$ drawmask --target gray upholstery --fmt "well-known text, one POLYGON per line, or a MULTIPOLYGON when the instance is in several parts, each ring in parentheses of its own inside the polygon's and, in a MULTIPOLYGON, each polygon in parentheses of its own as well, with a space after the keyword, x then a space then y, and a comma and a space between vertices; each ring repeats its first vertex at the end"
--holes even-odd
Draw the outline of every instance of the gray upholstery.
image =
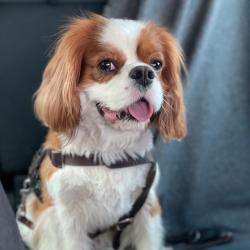
POLYGON ((22 241, 15 223, 15 218, 13 212, 9 204, 6 196, 3 190, 1 183, 0 184, 0 205, 1 203, 0 210, 0 226, 1 224, 0 231, 0 250, 24 250, 24 247, 22 241))
MULTIPOLYGON (((188 73, 185 83, 185 99, 187 107, 188 126, 189 130, 188 135, 182 142, 173 142, 165 144, 158 138, 156 145, 156 154, 161 166, 161 181, 159 193, 162 199, 163 211, 166 227, 170 236, 205 228, 217 228, 232 231, 235 239, 233 243, 210 248, 212 250, 250 250, 250 125, 250 83, 250 59, 249 55, 250 43, 250 34, 249 30, 250 18, 250 0, 201 0, 197 1, 189 0, 156 0, 132 1, 124 0, 118 1, 110 0, 106 10, 107 16, 146 19, 151 19, 167 26, 173 31, 185 50, 188 73)), ((188 245, 176 246, 175 249, 187 249, 188 245)))

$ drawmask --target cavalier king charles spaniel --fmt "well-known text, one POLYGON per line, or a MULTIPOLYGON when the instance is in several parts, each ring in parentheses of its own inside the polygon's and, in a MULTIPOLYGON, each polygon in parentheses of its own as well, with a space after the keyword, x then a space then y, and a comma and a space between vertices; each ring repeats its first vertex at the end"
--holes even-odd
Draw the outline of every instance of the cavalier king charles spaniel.
MULTIPOLYGON (((109 19, 95 15, 88 18, 75 18, 65 29, 44 72, 42 82, 35 95, 35 114, 48 129, 48 133, 42 148, 61 152, 62 155, 90 158, 103 163, 89 166, 72 166, 67 162, 60 168, 55 167, 49 156, 45 155, 39 164, 39 178, 42 200, 34 192, 30 192, 24 201, 26 218, 33 222, 32 229, 18 221, 21 234, 28 247, 33 250, 113 250, 112 242, 114 237, 112 230, 107 230, 92 238, 90 234, 109 227, 116 224, 122 216, 132 210, 136 200, 143 190, 150 167, 148 163, 113 169, 106 167, 124 161, 140 159, 153 149, 153 134, 150 128, 155 127, 163 139, 181 139, 186 133, 185 111, 183 100, 183 92, 180 73, 183 63, 182 53, 174 38, 167 30, 152 22, 145 22, 122 19, 109 19)), ((160 206, 157 198, 156 191, 159 174, 157 165, 156 176, 142 206, 120 236, 119 249, 158 250, 163 250, 163 229, 160 206)))

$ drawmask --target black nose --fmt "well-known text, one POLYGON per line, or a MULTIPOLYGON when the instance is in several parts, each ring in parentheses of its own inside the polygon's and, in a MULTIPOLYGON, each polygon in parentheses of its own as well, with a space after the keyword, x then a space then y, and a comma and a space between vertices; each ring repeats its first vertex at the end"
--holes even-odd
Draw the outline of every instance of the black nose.
POLYGON ((154 72, 149 67, 145 66, 136 66, 130 71, 129 76, 131 79, 135 80, 135 83, 141 86, 145 87, 149 86, 152 82, 155 76, 154 72))

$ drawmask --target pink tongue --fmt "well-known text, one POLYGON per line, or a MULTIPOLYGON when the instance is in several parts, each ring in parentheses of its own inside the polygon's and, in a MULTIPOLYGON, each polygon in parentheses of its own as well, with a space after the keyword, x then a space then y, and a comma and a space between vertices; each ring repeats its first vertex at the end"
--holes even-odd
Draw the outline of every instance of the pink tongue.
POLYGON ((103 110, 105 119, 111 122, 115 122, 118 118, 117 119, 118 112, 112 111, 104 108, 103 110))
POLYGON ((153 109, 151 105, 146 103, 145 101, 139 101, 133 104, 128 107, 128 110, 131 116, 132 115, 136 120, 141 121, 146 121, 151 118, 151 117, 153 113, 153 109))

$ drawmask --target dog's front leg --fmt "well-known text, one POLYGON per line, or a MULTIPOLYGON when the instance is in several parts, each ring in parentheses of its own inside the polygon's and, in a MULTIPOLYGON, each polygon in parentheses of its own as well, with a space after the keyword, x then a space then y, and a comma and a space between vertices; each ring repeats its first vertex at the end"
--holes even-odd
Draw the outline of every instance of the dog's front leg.
POLYGON ((73 207, 69 207, 69 206, 66 207, 60 206, 58 213, 59 219, 61 223, 61 227, 63 235, 64 247, 65 250, 94 250, 94 248, 92 240, 88 237, 87 230, 85 225, 85 221, 82 217, 77 215, 76 212, 73 207))
POLYGON ((63 249, 66 250, 93 250, 94 248, 92 240, 88 236, 88 223, 87 204, 86 200, 88 196, 84 192, 84 186, 81 180, 74 179, 74 181, 70 180, 68 177, 71 173, 65 170, 61 170, 56 173, 52 177, 48 184, 48 190, 51 197, 53 198, 54 204, 59 221, 62 233, 63 249))
POLYGON ((164 249, 163 244, 163 238, 164 232, 162 224, 162 221, 159 205, 156 200, 154 207, 150 207, 146 203, 143 208, 141 210, 136 216, 133 225, 132 236, 133 242, 134 240, 133 245, 135 245, 136 249, 137 250, 162 250, 164 249))

